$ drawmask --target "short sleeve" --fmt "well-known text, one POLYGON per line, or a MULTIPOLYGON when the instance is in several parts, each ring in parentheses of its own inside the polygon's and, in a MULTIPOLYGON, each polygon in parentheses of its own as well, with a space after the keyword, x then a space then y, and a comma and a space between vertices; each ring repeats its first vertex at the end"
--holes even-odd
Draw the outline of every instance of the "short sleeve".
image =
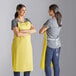
POLYGON ((52 23, 51 20, 52 19, 48 19, 43 25, 47 27, 48 28, 50 28, 52 23))
POLYGON ((11 22, 11 30, 13 30, 13 27, 17 27, 17 20, 15 19, 14 18, 11 22))

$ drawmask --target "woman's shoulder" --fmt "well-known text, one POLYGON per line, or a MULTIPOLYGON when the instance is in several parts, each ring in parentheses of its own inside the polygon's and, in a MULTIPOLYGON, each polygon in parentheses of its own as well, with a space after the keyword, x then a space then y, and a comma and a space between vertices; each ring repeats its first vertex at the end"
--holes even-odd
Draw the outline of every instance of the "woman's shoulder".
POLYGON ((31 19, 25 18, 24 17, 25 21, 31 22, 29 23, 33 23, 29 20, 31 19))
POLYGON ((50 18, 48 19, 47 19, 46 23, 52 23, 52 20, 54 19, 50 18))
POLYGON ((18 22, 18 20, 14 18, 15 19, 10 20, 13 22, 18 22))

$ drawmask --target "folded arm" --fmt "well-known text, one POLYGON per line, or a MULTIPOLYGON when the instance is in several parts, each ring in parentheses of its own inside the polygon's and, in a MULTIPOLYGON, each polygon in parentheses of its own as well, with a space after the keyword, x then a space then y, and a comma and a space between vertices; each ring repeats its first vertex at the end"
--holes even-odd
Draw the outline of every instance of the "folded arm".
POLYGON ((31 28, 29 29, 24 30, 20 30, 21 33, 26 33, 31 34, 36 32, 35 28, 31 23, 31 28))
POLYGON ((44 24, 40 30, 39 29, 39 34, 42 34, 48 29, 44 24))
POLYGON ((23 33, 19 31, 18 27, 14 27, 13 30, 13 31, 16 35, 17 37, 24 36, 28 33, 23 33))

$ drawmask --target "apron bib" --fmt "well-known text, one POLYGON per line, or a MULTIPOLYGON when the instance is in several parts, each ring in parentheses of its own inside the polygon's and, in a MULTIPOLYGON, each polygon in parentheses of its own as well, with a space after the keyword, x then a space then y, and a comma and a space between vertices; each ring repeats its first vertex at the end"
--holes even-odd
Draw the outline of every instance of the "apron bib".
MULTIPOLYGON (((17 37, 14 33, 14 37, 12 45, 12 63, 13 71, 17 71, 21 72, 28 71, 32 71, 33 69, 33 63, 32 50, 31 37, 31 35, 29 34, 25 35, 27 36, 21 37, 17 37)), ((18 23, 18 28, 19 30, 24 29, 30 29, 31 25, 31 23, 27 21, 23 23, 19 22, 18 23)))

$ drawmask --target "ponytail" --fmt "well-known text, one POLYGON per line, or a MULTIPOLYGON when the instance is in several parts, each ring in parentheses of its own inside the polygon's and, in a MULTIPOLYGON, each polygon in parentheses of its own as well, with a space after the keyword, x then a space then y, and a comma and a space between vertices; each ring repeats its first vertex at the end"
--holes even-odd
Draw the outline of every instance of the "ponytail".
POLYGON ((60 28, 62 26, 61 22, 62 18, 62 16, 60 12, 59 11, 55 13, 55 16, 57 20, 57 22, 60 28))
POLYGON ((14 17, 17 18, 18 16, 18 12, 16 12, 14 17))

